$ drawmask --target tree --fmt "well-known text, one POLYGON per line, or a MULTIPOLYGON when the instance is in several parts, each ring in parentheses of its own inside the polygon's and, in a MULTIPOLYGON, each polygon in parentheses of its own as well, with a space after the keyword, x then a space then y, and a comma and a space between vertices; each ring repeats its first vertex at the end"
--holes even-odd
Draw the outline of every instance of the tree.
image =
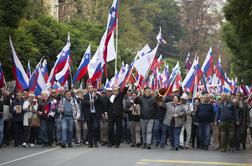
POLYGON ((232 68, 237 75, 240 81, 243 80, 247 84, 251 85, 252 81, 252 39, 252 0, 238 0, 240 1, 232 0, 228 0, 224 7, 224 14, 227 21, 223 26, 222 29, 223 34, 222 37, 230 51, 232 59, 232 63, 235 68, 232 68))

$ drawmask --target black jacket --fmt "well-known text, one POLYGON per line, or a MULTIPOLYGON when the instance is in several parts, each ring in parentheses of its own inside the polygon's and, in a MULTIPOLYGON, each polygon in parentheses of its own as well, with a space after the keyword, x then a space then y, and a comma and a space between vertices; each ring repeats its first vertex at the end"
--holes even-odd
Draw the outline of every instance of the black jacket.
POLYGON ((198 107, 196 114, 196 117, 199 123, 209 123, 214 122, 215 115, 214 112, 213 105, 211 104, 200 104, 198 107))
MULTIPOLYGON (((84 95, 83 98, 81 105, 81 112, 84 116, 84 118, 85 120, 89 120, 90 114, 91 116, 90 103, 90 97, 89 93, 88 93, 84 95)), ((96 113, 95 112, 96 118, 100 119, 98 118, 100 118, 103 111, 104 105, 102 98, 99 94, 98 95, 97 93, 94 101, 94 105, 96 113)))
POLYGON ((3 117, 4 107, 4 100, 1 96, 0 99, 0 119, 4 118, 3 117))
POLYGON ((156 103, 156 98, 155 98, 151 96, 147 97, 144 95, 140 97, 137 97, 134 102, 137 104, 140 104, 140 115, 141 119, 155 119, 156 115, 157 106, 156 103))
POLYGON ((124 92, 120 92, 115 98, 113 103, 112 104, 109 98, 106 102, 107 107, 107 111, 109 119, 115 117, 113 116, 122 118, 123 116, 124 111, 123 104, 123 99, 127 92, 128 88, 127 86, 123 91, 124 92))
POLYGON ((12 103, 10 109, 11 114, 12 112, 13 122, 23 122, 24 110, 22 109, 24 101, 23 99, 15 99, 12 103), (15 106, 19 106, 17 105, 21 106, 21 113, 16 113, 15 108, 15 106))

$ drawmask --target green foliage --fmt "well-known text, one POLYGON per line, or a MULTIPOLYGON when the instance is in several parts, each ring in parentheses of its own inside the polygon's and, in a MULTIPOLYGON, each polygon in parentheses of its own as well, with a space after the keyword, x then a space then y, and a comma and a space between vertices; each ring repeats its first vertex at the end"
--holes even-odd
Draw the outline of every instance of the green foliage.
POLYGON ((251 57, 252 51, 252 14, 251 16, 252 10, 252 1, 248 0, 242 0, 238 1, 234 0, 229 0, 226 4, 224 8, 224 13, 227 20, 227 23, 224 24, 222 28, 223 35, 222 36, 231 53, 232 57, 232 62, 234 67, 232 68, 237 75, 240 80, 244 80, 244 83, 248 84, 252 84, 252 55, 251 57))

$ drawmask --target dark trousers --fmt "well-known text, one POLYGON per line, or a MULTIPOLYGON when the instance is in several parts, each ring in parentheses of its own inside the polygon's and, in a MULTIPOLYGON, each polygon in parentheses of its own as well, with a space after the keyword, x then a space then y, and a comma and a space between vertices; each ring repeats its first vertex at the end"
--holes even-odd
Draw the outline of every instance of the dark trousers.
POLYGON ((192 147, 195 147, 195 141, 196 143, 196 147, 199 147, 199 143, 198 130, 198 125, 192 124, 192 132, 191 130, 192 134, 191 132, 192 147))
POLYGON ((198 130, 198 134, 200 143, 200 147, 208 147, 210 144, 210 139, 211 127, 211 123, 199 123, 198 130))
POLYGON ((40 136, 39 136, 42 142, 42 144, 46 144, 50 145, 53 143, 53 139, 54 125, 55 127, 54 122, 49 121, 42 119, 41 118, 40 125, 40 136))
POLYGON ((115 117, 109 117, 108 122, 108 138, 109 144, 119 146, 121 141, 122 125, 122 117, 117 117, 113 116, 115 117), (116 125, 116 132, 114 132, 114 128, 116 125))
POLYGON ((97 144, 97 142, 99 139, 99 121, 100 123, 99 117, 98 119, 95 113, 91 113, 89 116, 89 120, 87 120, 88 135, 88 139, 89 145, 97 144))
POLYGON ((247 133, 247 127, 248 129, 247 125, 242 125, 240 128, 240 141, 243 147, 243 149, 246 149, 247 133))
POLYGON ((129 143, 131 141, 130 137, 130 133, 129 122, 128 118, 123 118, 122 123, 122 140, 126 142, 127 143, 129 143))
POLYGON ((221 149, 226 151, 228 148, 229 147, 233 147, 234 143, 234 123, 232 122, 221 122, 219 126, 220 126, 221 134, 221 149))
POLYGON ((15 145, 20 145, 22 143, 23 137, 23 122, 13 122, 13 133, 15 145))
POLYGON ((11 120, 8 120, 4 121, 4 136, 3 140, 4 138, 3 142, 7 145, 9 145, 11 140, 12 134, 12 124, 11 120))
POLYGON ((24 126, 24 131, 23 142, 28 143, 28 142, 31 143, 35 144, 38 137, 39 128, 37 127, 24 126))

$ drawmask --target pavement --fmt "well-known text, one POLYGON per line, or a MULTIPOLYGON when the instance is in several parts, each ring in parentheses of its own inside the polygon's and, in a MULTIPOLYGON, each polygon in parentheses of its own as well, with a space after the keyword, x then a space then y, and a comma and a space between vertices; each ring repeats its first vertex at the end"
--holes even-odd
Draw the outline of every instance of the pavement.
POLYGON ((4 147, 0 149, 0 166, 76 166, 84 165, 82 166, 139 166, 143 165, 148 166, 209 166, 213 165, 218 166, 252 166, 252 152, 251 147, 249 150, 236 152, 228 152, 208 151, 195 149, 191 149, 176 151, 170 151, 168 148, 162 149, 154 147, 150 150, 138 148, 130 148, 128 144, 123 144, 118 148, 110 148, 101 146, 98 148, 89 148, 86 146, 77 146, 73 148, 69 148, 63 149, 56 146, 49 148, 41 148, 39 145, 33 148, 13 147, 4 147))

